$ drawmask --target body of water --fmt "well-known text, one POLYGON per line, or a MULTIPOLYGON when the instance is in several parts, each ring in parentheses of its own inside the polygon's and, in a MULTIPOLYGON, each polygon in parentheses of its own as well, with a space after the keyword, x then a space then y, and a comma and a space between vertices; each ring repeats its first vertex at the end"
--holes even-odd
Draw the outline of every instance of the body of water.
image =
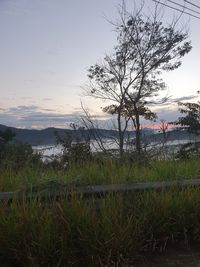
MULTIPOLYGON (((38 152, 42 154, 44 160, 49 160, 52 158, 50 157, 62 155, 63 151, 63 149, 61 145, 40 145, 38 146, 34 146, 32 147, 35 152, 38 152)), ((191 142, 191 140, 176 140, 172 141, 169 141, 164 144, 161 142, 158 143, 154 142, 151 143, 146 145, 146 148, 147 150, 152 149, 158 149, 163 147, 161 146, 164 146, 170 148, 171 152, 176 152, 180 146, 189 142, 191 142)), ((117 149, 118 147, 117 143, 112 140, 103 140, 103 144, 105 148, 105 149, 109 150, 113 149, 117 149)), ((92 141, 91 144, 91 150, 92 152, 96 152, 101 151, 101 149, 96 141, 92 141)), ((132 148, 134 146, 130 144, 130 145, 125 146, 125 149, 128 150, 132 148)))

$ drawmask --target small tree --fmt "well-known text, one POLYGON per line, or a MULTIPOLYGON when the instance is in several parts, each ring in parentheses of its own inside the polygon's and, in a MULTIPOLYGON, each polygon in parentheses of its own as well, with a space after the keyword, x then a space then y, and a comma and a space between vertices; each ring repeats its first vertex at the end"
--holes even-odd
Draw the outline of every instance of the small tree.
POLYGON ((136 149, 140 154, 141 148, 140 121, 142 116, 146 119, 151 119, 155 118, 155 114, 149 109, 148 104, 154 97, 158 95, 159 91, 165 89, 165 85, 162 79, 158 78, 163 71, 170 71, 178 68, 181 64, 180 59, 191 50, 191 43, 185 41, 188 36, 187 32, 177 29, 177 21, 173 21, 170 25, 164 26, 160 20, 156 8, 153 16, 146 16, 142 14, 142 9, 134 15, 127 11, 124 3, 119 13, 119 22, 114 25, 117 35, 117 44, 114 48, 114 52, 110 55, 106 55, 102 63, 93 65, 88 70, 88 75, 90 82, 87 92, 90 96, 101 99, 108 102, 107 106, 103 108, 104 111, 117 116, 117 121, 119 137, 119 147, 120 155, 123 155, 124 138, 128 123, 132 122, 135 128, 136 136, 136 149))
POLYGON ((191 103, 187 102, 189 103, 179 103, 179 112, 186 115, 184 117, 180 117, 179 116, 178 121, 175 122, 176 125, 180 125, 187 128, 191 133, 199 134, 200 132, 200 102, 196 103, 191 103))
POLYGON ((41 155, 39 154, 34 153, 33 149, 32 149, 31 145, 20 142, 15 140, 14 137, 15 137, 15 133, 10 128, 6 128, 4 131, 0 131, 0 168, 3 169, 7 169, 9 168, 16 171, 27 166, 36 166, 34 165, 40 166, 41 162, 41 155))
POLYGON ((161 120, 159 126, 160 131, 163 135, 163 147, 164 145, 167 141, 167 132, 169 127, 169 123, 167 121, 163 120, 161 120))
POLYGON ((15 134, 10 128, 6 128, 4 131, 0 131, 0 143, 2 144, 6 144, 13 140, 14 136, 15 138, 15 134))
POLYGON ((56 131, 55 134, 56 140, 58 145, 61 145, 63 151, 62 156, 60 159, 63 166, 73 163, 81 163, 87 161, 91 159, 90 138, 90 136, 88 132, 84 127, 80 127, 73 123, 70 125, 73 130, 73 134, 66 131, 64 136, 60 136, 56 131))
MULTIPOLYGON (((179 107, 179 110, 181 114, 185 114, 185 116, 179 117, 178 120, 172 124, 179 125, 186 128, 189 132, 193 134, 198 135, 200 134, 200 100, 196 103, 192 102, 194 103, 189 102, 185 103, 180 102, 178 103, 179 107)), ((197 156, 199 157, 199 149, 195 139, 195 143, 190 142, 186 144, 183 145, 177 155, 178 159, 186 159, 197 156)), ((200 93, 199 91, 196 93, 200 93)))
POLYGON ((6 149, 7 145, 14 139, 15 135, 10 128, 6 128, 4 131, 0 131, 0 163, 4 158, 5 160, 6 149))

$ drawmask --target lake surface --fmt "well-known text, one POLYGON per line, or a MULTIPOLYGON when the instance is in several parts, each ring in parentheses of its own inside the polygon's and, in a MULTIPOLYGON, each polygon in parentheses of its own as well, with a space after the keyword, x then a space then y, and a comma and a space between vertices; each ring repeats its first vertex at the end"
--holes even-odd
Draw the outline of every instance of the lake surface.
MULTIPOLYGON (((44 160, 49 160, 52 158, 50 157, 62 155, 63 150, 61 145, 40 145, 38 146, 34 146, 32 147, 35 152, 40 152, 42 155, 44 160)), ((187 143, 192 141, 190 140, 172 140, 174 141, 169 141, 164 144, 164 146, 170 148, 170 152, 172 153, 177 151, 180 145, 186 144, 187 143)), ((107 139, 108 140, 103 140, 104 146, 107 149, 116 149, 119 147, 118 146, 115 141, 107 139)), ((153 142, 145 146, 147 150, 154 149, 158 149, 162 148, 163 144, 162 142, 158 143, 159 142, 153 142)), ((101 151, 97 142, 96 141, 92 141, 91 144, 91 150, 92 152, 96 152, 101 151)), ((129 150, 130 149, 134 146, 130 144, 125 146, 125 149, 129 150)))

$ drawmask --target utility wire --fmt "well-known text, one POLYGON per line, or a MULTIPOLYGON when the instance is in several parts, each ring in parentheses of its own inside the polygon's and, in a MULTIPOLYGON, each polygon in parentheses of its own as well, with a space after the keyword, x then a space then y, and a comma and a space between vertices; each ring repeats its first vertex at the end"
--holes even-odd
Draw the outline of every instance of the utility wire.
POLYGON ((193 14, 186 12, 185 11, 174 7, 161 2, 156 0, 151 0, 154 2, 162 5, 177 11, 182 13, 185 14, 189 15, 190 16, 195 18, 200 19, 200 17, 197 16, 193 14))
POLYGON ((197 5, 187 0, 185 0, 183 1, 191 5, 200 9, 200 6, 197 5))
POLYGON ((183 8, 185 9, 189 9, 187 10, 194 12, 198 14, 200 14, 200 12, 197 11, 193 9, 188 8, 188 7, 175 2, 171 0, 167 0, 168 2, 173 3, 173 4, 183 8))

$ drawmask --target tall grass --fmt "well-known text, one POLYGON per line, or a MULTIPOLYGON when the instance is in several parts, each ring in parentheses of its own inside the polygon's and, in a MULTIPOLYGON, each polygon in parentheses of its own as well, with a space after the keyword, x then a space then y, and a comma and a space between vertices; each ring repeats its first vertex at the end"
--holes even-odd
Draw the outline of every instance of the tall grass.
POLYGON ((14 191, 37 185, 48 183, 51 181, 76 185, 76 186, 81 185, 107 184, 120 183, 144 181, 163 181, 183 179, 200 178, 200 160, 180 161, 158 161, 150 163, 148 166, 142 167, 124 162, 105 160, 99 163, 91 162, 80 164, 75 164, 66 169, 54 169, 50 167, 41 166, 37 167, 27 167, 23 168, 18 171, 14 171, 11 169, 7 169, 0 172, 0 191, 14 191))
POLYGON ((186 247, 193 242, 200 242, 200 191, 198 188, 191 187, 183 189, 173 189, 159 192, 152 190, 145 192, 139 192, 132 194, 111 195, 102 200, 97 201, 93 199, 86 201, 77 199, 75 195, 71 202, 67 202, 64 198, 58 202, 45 203, 38 200, 19 202, 15 201, 9 206, 4 203, 0 203, 0 266, 113 266, 133 266, 138 257, 148 251, 162 251, 166 249, 170 246, 179 243, 183 243, 186 247))
MULTIPOLYGON (((173 188, 165 190, 151 190, 139 192, 109 195, 103 199, 91 199, 85 200, 76 197, 75 191, 70 202, 64 197, 58 201, 54 200, 45 203, 42 199, 24 199, 19 201, 15 198, 12 203, 0 202, 0 266, 29 266, 33 267, 54 266, 133 266, 139 257, 147 252, 166 250, 169 246, 180 244, 187 246, 194 243, 200 245, 200 188, 191 186, 185 188, 173 188)), ((86 164, 72 165, 66 170, 62 169, 56 170, 50 167, 41 166, 32 168, 28 167, 15 171, 7 169, 0 173, 0 191, 13 191, 47 187, 50 184, 60 184, 77 185, 123 183, 127 182, 187 179, 200 177, 200 160, 180 161, 163 161, 152 163, 145 167, 140 167, 124 162, 105 160, 100 162, 90 162, 86 164)))

